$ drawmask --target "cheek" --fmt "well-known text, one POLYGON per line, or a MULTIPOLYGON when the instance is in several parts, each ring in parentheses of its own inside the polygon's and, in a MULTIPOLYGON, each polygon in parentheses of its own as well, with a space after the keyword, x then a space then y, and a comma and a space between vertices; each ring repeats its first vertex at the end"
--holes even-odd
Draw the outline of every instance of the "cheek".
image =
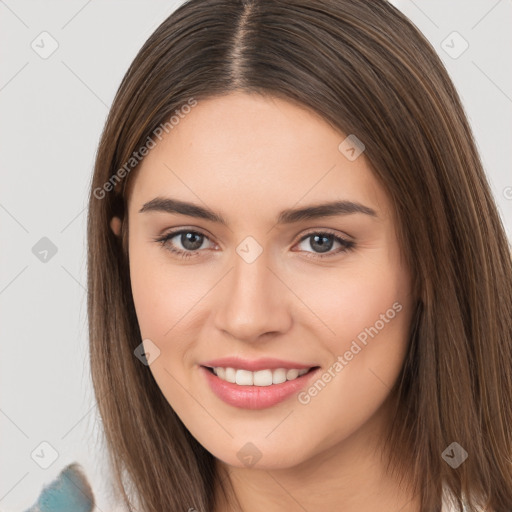
POLYGON ((307 304, 309 311, 305 311, 305 317, 310 327, 319 324, 315 327, 317 337, 329 346, 332 352, 338 354, 350 348, 351 341, 358 338, 364 343, 365 338, 369 337, 368 331, 375 333, 375 327, 379 332, 379 339, 393 338, 407 328, 409 294, 407 276, 402 268, 387 261, 380 264, 374 261, 370 263, 362 262, 355 267, 335 269, 325 269, 306 278, 295 279, 294 290, 307 304))
MULTIPOLYGON (((207 279, 198 279, 198 273, 193 266, 180 266, 169 262, 162 250, 145 250, 134 244, 130 257, 130 274, 135 308, 142 339, 149 339, 159 348, 159 356, 154 359, 149 368, 157 384, 168 403, 196 438, 200 439, 209 416, 203 417, 203 408, 195 405, 204 401, 191 400, 190 390, 194 390, 194 375, 191 371, 193 364, 192 352, 199 337, 196 319, 201 305, 200 300, 212 286, 207 284, 207 279)), ((199 395, 195 389, 193 395, 199 395)))
POLYGON ((316 410, 327 411, 333 423, 339 422, 339 416, 351 411, 351 423, 346 425, 347 429, 367 420, 383 402, 394 384, 402 367, 407 348, 412 311, 412 303, 409 286, 409 275, 406 269, 400 266, 397 258, 384 258, 363 262, 360 266, 324 284, 324 293, 317 292, 309 295, 312 307, 322 319, 335 333, 323 337, 324 345, 333 356, 323 374, 323 381, 306 391, 301 402, 316 410), (334 399, 338 407, 331 407, 334 399))
MULTIPOLYGON (((379 259, 375 253, 371 259, 361 260, 350 268, 309 268, 307 273, 288 268, 279 273, 293 292, 283 288, 282 294, 291 294, 290 313, 294 315, 297 332, 314 340, 325 375, 331 367, 326 384, 315 384, 291 405, 295 412, 295 426, 286 428, 286 424, 269 439, 261 437, 261 432, 272 430, 276 424, 274 418, 264 425, 252 424, 245 418, 229 417, 230 430, 241 433, 244 439, 251 436, 268 449, 293 462, 295 457, 306 457, 309 452, 328 447, 349 436, 368 420, 385 400, 403 364, 410 318, 409 288, 406 273, 392 260, 383 256, 379 259), (341 371, 333 367, 340 355, 344 362, 341 371)), ((134 301, 142 337, 154 340, 163 354, 151 366, 151 371, 167 400, 192 433, 208 450, 225 459, 230 450, 225 434, 205 411, 201 404, 208 404, 209 395, 198 383, 190 370, 194 346, 210 312, 223 305, 215 285, 223 274, 221 269, 173 264, 158 252, 146 249, 139 243, 130 249, 130 268, 134 301), (197 401, 192 401, 187 390, 191 390, 197 401)))
POLYGON ((316 329, 317 337, 323 349, 330 353, 330 359, 324 362, 322 379, 303 395, 300 401, 309 410, 327 411, 333 423, 340 422, 339 416, 351 411, 351 421, 346 424, 348 434, 351 427, 367 420, 384 400, 393 386, 403 365, 409 337, 409 328, 412 315, 412 305, 409 287, 409 275, 406 269, 399 265, 398 258, 384 256, 387 251, 382 251, 379 259, 376 252, 371 259, 360 260, 357 266, 333 271, 330 276, 325 273, 307 284, 303 279, 299 294, 307 298, 307 304, 321 322, 316 329))
MULTIPOLYGON (((361 261, 356 267, 333 269, 323 268, 307 274, 296 272, 284 277, 296 296, 303 300, 296 304, 301 309, 307 307, 296 321, 307 328, 334 354, 339 355, 350 349, 352 341, 359 340, 363 346, 368 346, 377 331, 381 346, 392 342, 408 327, 407 283, 404 270, 392 261, 375 257, 370 261, 361 261), (402 312, 396 312, 396 302, 402 306, 402 312)), ((179 351, 182 330, 192 323, 197 315, 204 315, 201 300, 206 294, 216 292, 211 289, 216 280, 206 270, 202 270, 202 278, 198 280, 198 269, 193 266, 178 266, 167 261, 164 249, 145 249, 140 241, 130 246, 130 271, 133 297, 142 337, 154 339, 163 351, 171 344, 173 350, 179 351)), ((397 339, 394 344, 399 351, 399 344, 397 339)))
MULTIPOLYGON (((303 407, 305 422, 309 429, 317 429, 321 447, 327 447, 335 440, 347 437, 372 417, 384 402, 399 375, 406 354, 411 316, 411 302, 405 274, 386 267, 386 271, 372 271, 368 266, 366 272, 360 274, 353 272, 345 276, 335 287, 327 288, 327 293, 310 294, 312 308, 336 334, 329 333, 325 328, 326 335, 321 338, 321 342, 331 355, 331 359, 326 362, 318 379, 298 397, 303 407), (317 417, 322 417, 322 425, 317 425, 317 417), (340 425, 334 433, 332 425, 340 425), (332 296, 329 301, 326 295, 332 296)), ((307 444, 307 435, 302 441, 307 444)))
POLYGON ((183 308, 184 302, 182 294, 184 276, 180 273, 169 274, 169 270, 160 258, 155 258, 155 248, 143 248, 143 242, 137 242, 134 235, 129 243, 133 243, 130 247, 130 274, 132 293, 138 321, 143 338, 149 338, 158 341, 159 347, 162 340, 171 333, 180 312, 183 308))

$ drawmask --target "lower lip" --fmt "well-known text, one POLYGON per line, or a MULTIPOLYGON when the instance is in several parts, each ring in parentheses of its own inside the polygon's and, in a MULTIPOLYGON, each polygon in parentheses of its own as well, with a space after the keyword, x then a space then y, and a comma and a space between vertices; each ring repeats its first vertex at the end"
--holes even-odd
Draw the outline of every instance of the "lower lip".
POLYGON ((295 379, 279 384, 275 384, 268 386, 244 386, 222 380, 204 367, 200 365, 200 370, 204 375, 212 391, 223 401, 232 406, 247 409, 264 409, 275 405, 285 400, 303 389, 309 381, 317 372, 321 368, 317 368, 295 379))

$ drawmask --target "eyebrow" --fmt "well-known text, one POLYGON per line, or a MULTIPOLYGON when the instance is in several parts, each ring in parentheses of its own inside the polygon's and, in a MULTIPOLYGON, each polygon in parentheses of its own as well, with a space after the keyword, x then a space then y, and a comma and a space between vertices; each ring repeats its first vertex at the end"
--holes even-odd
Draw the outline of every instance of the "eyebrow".
MULTIPOLYGON (((301 221, 331 216, 359 213, 374 217, 378 217, 376 211, 360 203, 344 200, 335 201, 311 205, 306 207, 286 209, 280 212, 277 220, 277 224, 291 224, 301 221)), ((156 197, 143 205, 138 213, 149 212, 156 212, 175 213, 207 220, 227 226, 227 222, 221 214, 204 207, 191 203, 171 198, 156 197)))

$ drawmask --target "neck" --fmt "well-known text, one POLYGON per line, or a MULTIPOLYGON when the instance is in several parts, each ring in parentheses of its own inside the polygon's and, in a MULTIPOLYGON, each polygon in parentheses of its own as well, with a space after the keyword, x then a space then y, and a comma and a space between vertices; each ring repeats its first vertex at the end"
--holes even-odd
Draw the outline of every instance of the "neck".
POLYGON ((345 512, 372 512, 376 510, 380 512, 420 512, 420 497, 405 487, 406 481, 386 471, 386 460, 381 439, 382 427, 385 420, 385 413, 383 408, 360 429, 347 438, 337 444, 318 451, 311 457, 296 466, 268 469, 262 468, 232 467, 218 460, 218 481, 226 481, 226 497, 217 484, 215 512, 281 512, 285 510, 291 512, 309 510, 337 510, 345 512))

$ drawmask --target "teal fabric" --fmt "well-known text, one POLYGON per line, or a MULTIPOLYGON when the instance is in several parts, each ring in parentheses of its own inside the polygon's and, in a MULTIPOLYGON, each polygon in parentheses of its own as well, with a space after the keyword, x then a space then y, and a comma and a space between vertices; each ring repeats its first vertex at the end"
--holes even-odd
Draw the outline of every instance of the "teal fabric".
POLYGON ((77 464, 70 464, 62 470, 56 479, 44 488, 39 496, 37 502, 25 512, 91 512, 94 506, 94 497, 90 486, 85 476, 77 464))

